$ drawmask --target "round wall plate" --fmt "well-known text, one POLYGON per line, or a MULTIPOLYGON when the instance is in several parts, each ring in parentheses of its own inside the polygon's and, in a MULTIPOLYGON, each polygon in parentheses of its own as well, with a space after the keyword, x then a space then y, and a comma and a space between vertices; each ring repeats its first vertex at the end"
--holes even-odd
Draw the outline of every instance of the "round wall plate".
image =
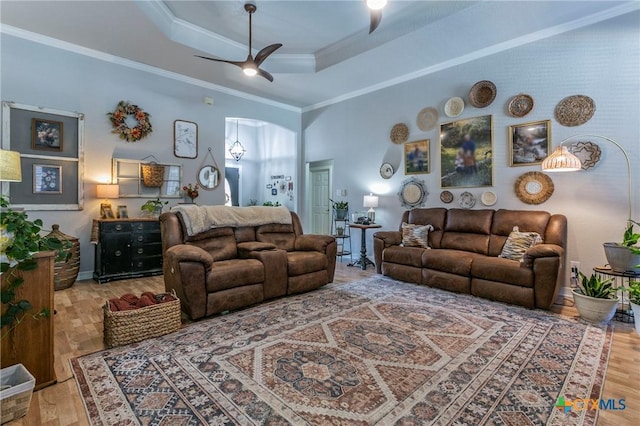
POLYGON ((410 209, 421 206, 426 202, 428 194, 424 181, 413 178, 411 178, 402 182, 400 190, 398 193, 402 206, 410 209))
POLYGON ((388 163, 383 163, 380 168, 380 174, 384 179, 388 179, 392 177, 395 172, 393 166, 388 163))

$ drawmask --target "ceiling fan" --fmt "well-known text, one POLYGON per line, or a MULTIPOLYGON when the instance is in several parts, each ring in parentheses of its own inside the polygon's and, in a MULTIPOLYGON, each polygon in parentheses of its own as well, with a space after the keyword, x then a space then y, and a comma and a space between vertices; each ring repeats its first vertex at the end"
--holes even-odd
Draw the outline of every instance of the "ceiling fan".
POLYGON ((387 0, 365 0, 366 3, 370 10, 370 20, 369 35, 377 28, 381 21, 382 17, 382 9, 387 5, 387 0))
POLYGON ((232 61, 207 57, 198 55, 195 56, 212 61, 228 63, 240 67, 246 75, 251 76, 259 75, 265 78, 271 82, 273 82, 273 76, 266 71, 260 68, 260 65, 275 51, 283 45, 280 43, 272 44, 260 50, 254 58, 252 55, 252 15, 257 9, 255 3, 249 1, 244 4, 245 11, 249 13, 249 53, 245 61, 232 61))

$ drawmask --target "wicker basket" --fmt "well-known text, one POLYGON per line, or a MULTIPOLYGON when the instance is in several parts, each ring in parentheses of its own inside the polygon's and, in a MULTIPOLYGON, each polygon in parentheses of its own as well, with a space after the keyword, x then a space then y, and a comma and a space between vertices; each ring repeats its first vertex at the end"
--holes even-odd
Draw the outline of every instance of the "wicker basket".
POLYGON ((12 386, 0 392, 0 400, 1 422, 3 424, 16 419, 23 417, 28 413, 35 383, 35 379, 25 367, 21 364, 16 364, 0 370, 0 381, 2 386, 8 385, 12 386))
POLYGON ((164 177, 164 171, 165 167, 154 162, 145 164, 141 164, 143 184, 148 187, 161 187, 163 183, 164 177))
POLYGON ((56 291, 66 289, 74 285, 78 275, 80 266, 80 244, 78 238, 66 234, 59 230, 59 225, 55 223, 52 227, 52 232, 47 236, 57 238, 62 241, 66 240, 71 243, 71 257, 66 261, 59 261, 54 263, 54 290, 56 291))
POLYGON ((180 301, 173 291, 174 301, 162 303, 133 310, 123 311, 111 311, 107 302, 104 307, 104 340, 107 347, 113 347, 141 341, 146 339, 160 336, 177 331, 181 325, 181 318, 180 301))

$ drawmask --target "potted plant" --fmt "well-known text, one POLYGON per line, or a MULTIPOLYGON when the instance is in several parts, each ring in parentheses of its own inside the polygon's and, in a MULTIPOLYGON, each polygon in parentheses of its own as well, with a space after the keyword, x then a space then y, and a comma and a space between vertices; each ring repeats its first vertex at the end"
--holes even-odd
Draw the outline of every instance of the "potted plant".
POLYGON ((575 305, 580 317, 588 321, 598 323, 608 323, 614 316, 619 302, 619 298, 616 294, 619 289, 612 286, 613 278, 603 279, 593 273, 588 279, 581 271, 579 274, 581 279, 578 283, 578 287, 572 290, 575 305))
POLYGON ((163 202, 158 197, 154 200, 149 200, 144 203, 141 207, 141 211, 143 211, 146 215, 151 216, 159 216, 162 212, 163 206, 168 204, 168 200, 163 202))
POLYGON ((330 200, 332 204, 332 208, 334 209, 336 219, 343 220, 347 218, 348 210, 348 202, 346 201, 335 201, 331 199, 330 200))
POLYGON ((634 225, 640 225, 637 221, 629 220, 626 227, 623 235, 623 239, 621 243, 609 242, 603 244, 607 261, 613 271, 620 273, 630 273, 640 274, 640 247, 637 245, 640 240, 640 233, 634 233, 634 225))
POLYGON ((337 226, 336 228, 336 232, 337 236, 343 236, 344 234, 344 227, 340 226, 337 226))
POLYGON ((634 317, 635 327, 637 334, 640 335, 640 281, 630 281, 628 289, 630 302, 634 317))

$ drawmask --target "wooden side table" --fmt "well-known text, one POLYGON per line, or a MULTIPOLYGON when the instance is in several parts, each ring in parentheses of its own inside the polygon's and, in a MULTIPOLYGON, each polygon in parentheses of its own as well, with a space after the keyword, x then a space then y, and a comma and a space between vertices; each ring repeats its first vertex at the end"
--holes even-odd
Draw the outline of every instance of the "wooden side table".
POLYGON ((362 270, 366 270, 366 265, 375 265, 374 262, 367 258, 366 247, 366 229, 381 228, 382 226, 378 224, 371 224, 367 225, 361 224, 349 224, 349 228, 356 228, 361 230, 361 239, 360 258, 355 262, 347 265, 352 266, 360 265, 362 270))

